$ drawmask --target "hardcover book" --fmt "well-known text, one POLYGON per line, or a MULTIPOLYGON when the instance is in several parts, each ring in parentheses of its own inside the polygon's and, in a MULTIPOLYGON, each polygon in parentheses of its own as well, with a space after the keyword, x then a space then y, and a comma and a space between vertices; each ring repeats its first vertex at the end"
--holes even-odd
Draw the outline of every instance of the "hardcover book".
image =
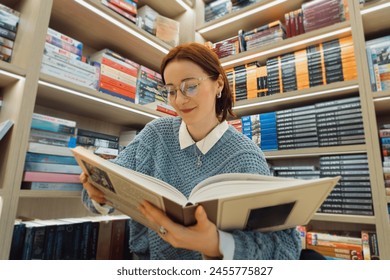
POLYGON ((235 229, 269 231, 286 229, 301 225, 307 224, 339 180, 340 177, 305 180, 281 178, 252 174, 224 174, 212 176, 196 186, 187 198, 171 185, 150 176, 122 167, 95 155, 82 147, 77 147, 71 150, 83 171, 88 175, 90 183, 103 192, 108 204, 135 220, 153 229, 158 230, 145 219, 138 209, 139 204, 145 199, 161 209, 173 220, 184 225, 191 225, 195 223, 194 212, 198 204, 202 205, 207 213, 208 218, 223 230, 231 230, 235 229))

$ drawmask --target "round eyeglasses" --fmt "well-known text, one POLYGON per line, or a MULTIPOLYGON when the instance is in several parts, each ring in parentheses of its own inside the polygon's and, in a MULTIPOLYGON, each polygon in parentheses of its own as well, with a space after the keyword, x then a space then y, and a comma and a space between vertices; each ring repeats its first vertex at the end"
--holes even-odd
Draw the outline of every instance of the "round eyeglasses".
POLYGON ((198 87, 202 81, 212 77, 214 76, 208 76, 204 77, 194 78, 189 78, 185 79, 177 86, 170 84, 163 85, 159 90, 160 95, 167 101, 170 100, 175 100, 177 95, 177 90, 181 89, 180 90, 183 95, 187 97, 194 97, 198 92, 198 87))

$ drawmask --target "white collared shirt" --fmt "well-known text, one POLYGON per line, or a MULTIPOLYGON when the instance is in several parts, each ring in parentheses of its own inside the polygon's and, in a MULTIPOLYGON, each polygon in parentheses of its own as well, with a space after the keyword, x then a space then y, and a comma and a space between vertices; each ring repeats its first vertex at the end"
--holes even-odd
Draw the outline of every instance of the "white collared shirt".
POLYGON ((229 126, 226 120, 216 126, 205 138, 197 142, 194 141, 188 131, 186 124, 182 121, 179 131, 179 135, 180 149, 184 149, 194 144, 196 144, 199 149, 202 153, 203 155, 207 153, 218 141, 223 135, 225 133, 229 126))

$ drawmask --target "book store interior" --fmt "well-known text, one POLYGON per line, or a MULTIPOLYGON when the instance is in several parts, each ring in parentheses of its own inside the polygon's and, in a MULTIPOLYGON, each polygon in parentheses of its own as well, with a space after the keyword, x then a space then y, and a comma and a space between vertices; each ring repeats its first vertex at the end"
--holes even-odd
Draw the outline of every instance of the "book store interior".
MULTIPOLYGON (((115 161, 126 148, 142 137, 144 127, 161 119, 180 119, 183 115, 169 101, 173 96, 188 100, 195 98, 190 91, 212 82, 208 79, 192 85, 185 81, 168 86, 160 67, 168 53, 183 44, 195 42, 218 59, 232 95, 234 117, 229 115, 217 128, 226 123, 226 130, 247 142, 264 157, 271 176, 306 184, 330 177, 339 177, 338 181, 322 199, 306 224, 285 223, 290 227, 282 230, 296 233, 296 242, 308 256, 301 255, 296 259, 350 260, 390 260, 390 0, 89 0, 0 0, 0 260, 132 260, 141 258, 132 239, 135 221, 112 204, 105 205, 89 198, 93 208, 110 210, 94 212, 83 201, 90 193, 85 185, 92 186, 90 174, 77 162, 71 149, 81 146, 107 161, 115 161)), ((203 177, 197 183, 211 176, 200 161, 206 141, 193 141, 183 117, 180 128, 180 139, 186 131, 193 145, 191 156, 200 163, 192 168, 203 177)), ((157 232, 138 223, 139 233, 153 237, 166 245, 172 232, 161 225, 157 232)), ((232 230, 218 229, 220 249, 225 244, 224 235, 233 236, 229 242, 237 242, 232 230)), ((264 215, 271 215, 278 210, 260 199, 255 210, 269 208, 264 215)), ((114 179, 100 171, 100 181, 110 187, 114 179)), ((180 171, 174 176, 186 176, 187 170, 180 171)), ((181 258, 175 249, 170 257, 181 258)), ((265 235, 270 234, 259 230, 256 234, 265 235)), ((228 256, 222 248, 221 258, 228 256)), ((235 170, 247 170, 238 166, 235 170)))

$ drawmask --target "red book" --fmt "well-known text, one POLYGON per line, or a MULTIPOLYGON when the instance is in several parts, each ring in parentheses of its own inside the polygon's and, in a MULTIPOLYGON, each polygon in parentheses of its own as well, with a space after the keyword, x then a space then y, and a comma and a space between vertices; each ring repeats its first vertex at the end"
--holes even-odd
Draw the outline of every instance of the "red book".
POLYGON ((24 171, 23 181, 26 182, 54 182, 73 183, 80 183, 80 181, 79 174, 72 174, 58 173, 38 172, 26 171, 25 173, 24 171))

